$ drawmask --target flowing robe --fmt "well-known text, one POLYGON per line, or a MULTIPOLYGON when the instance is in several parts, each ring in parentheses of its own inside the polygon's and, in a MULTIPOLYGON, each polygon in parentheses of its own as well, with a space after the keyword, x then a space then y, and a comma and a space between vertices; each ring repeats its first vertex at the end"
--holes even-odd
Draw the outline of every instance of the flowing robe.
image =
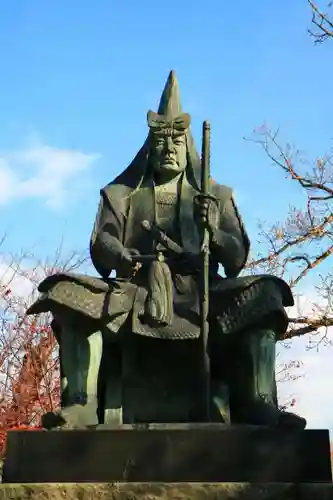
MULTIPOLYGON (((153 254, 156 248, 153 238, 140 226, 144 219, 152 223, 156 222, 156 209, 153 183, 148 177, 135 189, 124 184, 112 183, 101 190, 101 199, 91 239, 90 250, 92 261, 101 278, 69 273, 56 274, 45 279, 39 286, 41 297, 28 309, 28 314, 50 311, 73 315, 78 321, 87 319, 99 322, 104 329, 116 334, 130 317, 132 332, 156 338, 179 339, 198 338, 200 334, 198 281, 198 272, 190 266, 169 263, 174 285, 174 300, 175 319, 171 326, 152 328, 140 320, 147 293, 145 265, 134 278, 126 275, 119 258, 122 247, 135 249, 142 255, 153 254), (109 277, 112 270, 116 270, 116 278, 109 277)), ((245 266, 249 250, 249 240, 230 189, 211 180, 210 193, 218 199, 221 220, 211 243, 210 268, 210 318, 215 335, 242 332, 263 324, 274 329, 278 339, 285 333, 288 322, 284 307, 293 305, 292 295, 287 283, 275 277, 266 275, 237 277, 245 266), (225 279, 218 275, 218 264, 224 267, 225 279)), ((169 234, 187 253, 197 255, 200 248, 200 240, 193 214, 193 201, 198 192, 188 180, 185 172, 182 179, 176 219, 173 225, 173 234, 169 234)))

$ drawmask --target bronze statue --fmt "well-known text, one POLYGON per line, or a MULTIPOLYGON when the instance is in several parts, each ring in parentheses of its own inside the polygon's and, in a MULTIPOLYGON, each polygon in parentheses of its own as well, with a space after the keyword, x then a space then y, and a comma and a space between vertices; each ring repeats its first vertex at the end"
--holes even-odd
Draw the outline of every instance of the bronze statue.
POLYGON ((44 416, 44 426, 85 426, 99 423, 202 422, 206 421, 305 428, 305 419, 278 409, 275 374, 275 344, 286 332, 288 321, 284 307, 294 305, 291 290, 285 282, 273 276, 264 275, 238 277, 247 262, 250 243, 231 190, 207 177, 208 153, 205 141, 203 165, 196 151, 190 130, 190 115, 182 113, 175 74, 171 71, 163 92, 158 111, 148 113, 148 136, 143 146, 127 169, 101 191, 101 199, 90 243, 91 259, 101 278, 66 273, 49 276, 38 286, 42 296, 28 309, 28 315, 50 311, 54 317, 53 328, 59 343, 62 378, 62 407, 58 413, 44 416), (203 338, 206 320, 203 304, 209 301, 208 323, 210 333, 203 338), (223 266, 225 277, 218 275, 219 263, 223 266), (116 271, 116 278, 110 278, 111 271, 116 271))

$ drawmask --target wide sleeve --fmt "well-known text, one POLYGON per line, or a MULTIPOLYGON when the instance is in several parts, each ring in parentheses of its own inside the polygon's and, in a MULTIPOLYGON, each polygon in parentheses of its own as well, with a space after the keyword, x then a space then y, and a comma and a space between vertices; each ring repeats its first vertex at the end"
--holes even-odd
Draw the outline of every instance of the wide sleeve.
POLYGON ((100 201, 90 241, 90 255, 95 268, 103 278, 107 278, 110 274, 112 270, 118 270, 121 257, 124 247, 123 248, 124 216, 117 212, 115 207, 110 201, 102 189, 100 201))
POLYGON ((212 257, 218 261, 223 266, 226 277, 237 277, 244 267, 248 258, 250 246, 250 242, 236 204, 232 195, 223 203, 223 209, 220 215, 220 219, 219 228, 214 232, 211 244, 212 257))

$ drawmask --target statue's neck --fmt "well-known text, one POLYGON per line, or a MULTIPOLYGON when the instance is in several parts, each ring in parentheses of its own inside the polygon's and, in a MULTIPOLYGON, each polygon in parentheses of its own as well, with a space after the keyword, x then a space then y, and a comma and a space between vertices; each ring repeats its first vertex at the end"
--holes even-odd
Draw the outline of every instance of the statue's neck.
POLYGON ((182 172, 180 173, 176 172, 169 172, 161 173, 161 171, 158 175, 154 176, 154 184, 157 186, 162 186, 170 183, 173 184, 177 184, 181 178, 182 176, 182 172))

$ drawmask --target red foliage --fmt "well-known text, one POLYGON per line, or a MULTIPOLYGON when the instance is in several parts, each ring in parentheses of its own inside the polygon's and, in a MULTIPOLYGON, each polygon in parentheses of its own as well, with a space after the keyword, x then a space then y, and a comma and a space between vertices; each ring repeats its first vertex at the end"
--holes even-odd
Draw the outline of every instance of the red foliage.
MULTIPOLYGON (((57 344, 50 327, 50 320, 48 316, 29 317, 25 316, 25 311, 33 296, 21 296, 15 291, 15 287, 8 288, 8 283, 1 284, 4 279, 0 277, 0 433, 0 458, 4 455, 6 439, 6 432, 13 429, 32 430, 40 429, 40 419, 42 414, 55 409, 59 403, 59 366, 57 344)), ((35 292, 35 285, 31 283, 31 290, 35 292)), ((23 279, 27 280, 26 274, 23 279)))

